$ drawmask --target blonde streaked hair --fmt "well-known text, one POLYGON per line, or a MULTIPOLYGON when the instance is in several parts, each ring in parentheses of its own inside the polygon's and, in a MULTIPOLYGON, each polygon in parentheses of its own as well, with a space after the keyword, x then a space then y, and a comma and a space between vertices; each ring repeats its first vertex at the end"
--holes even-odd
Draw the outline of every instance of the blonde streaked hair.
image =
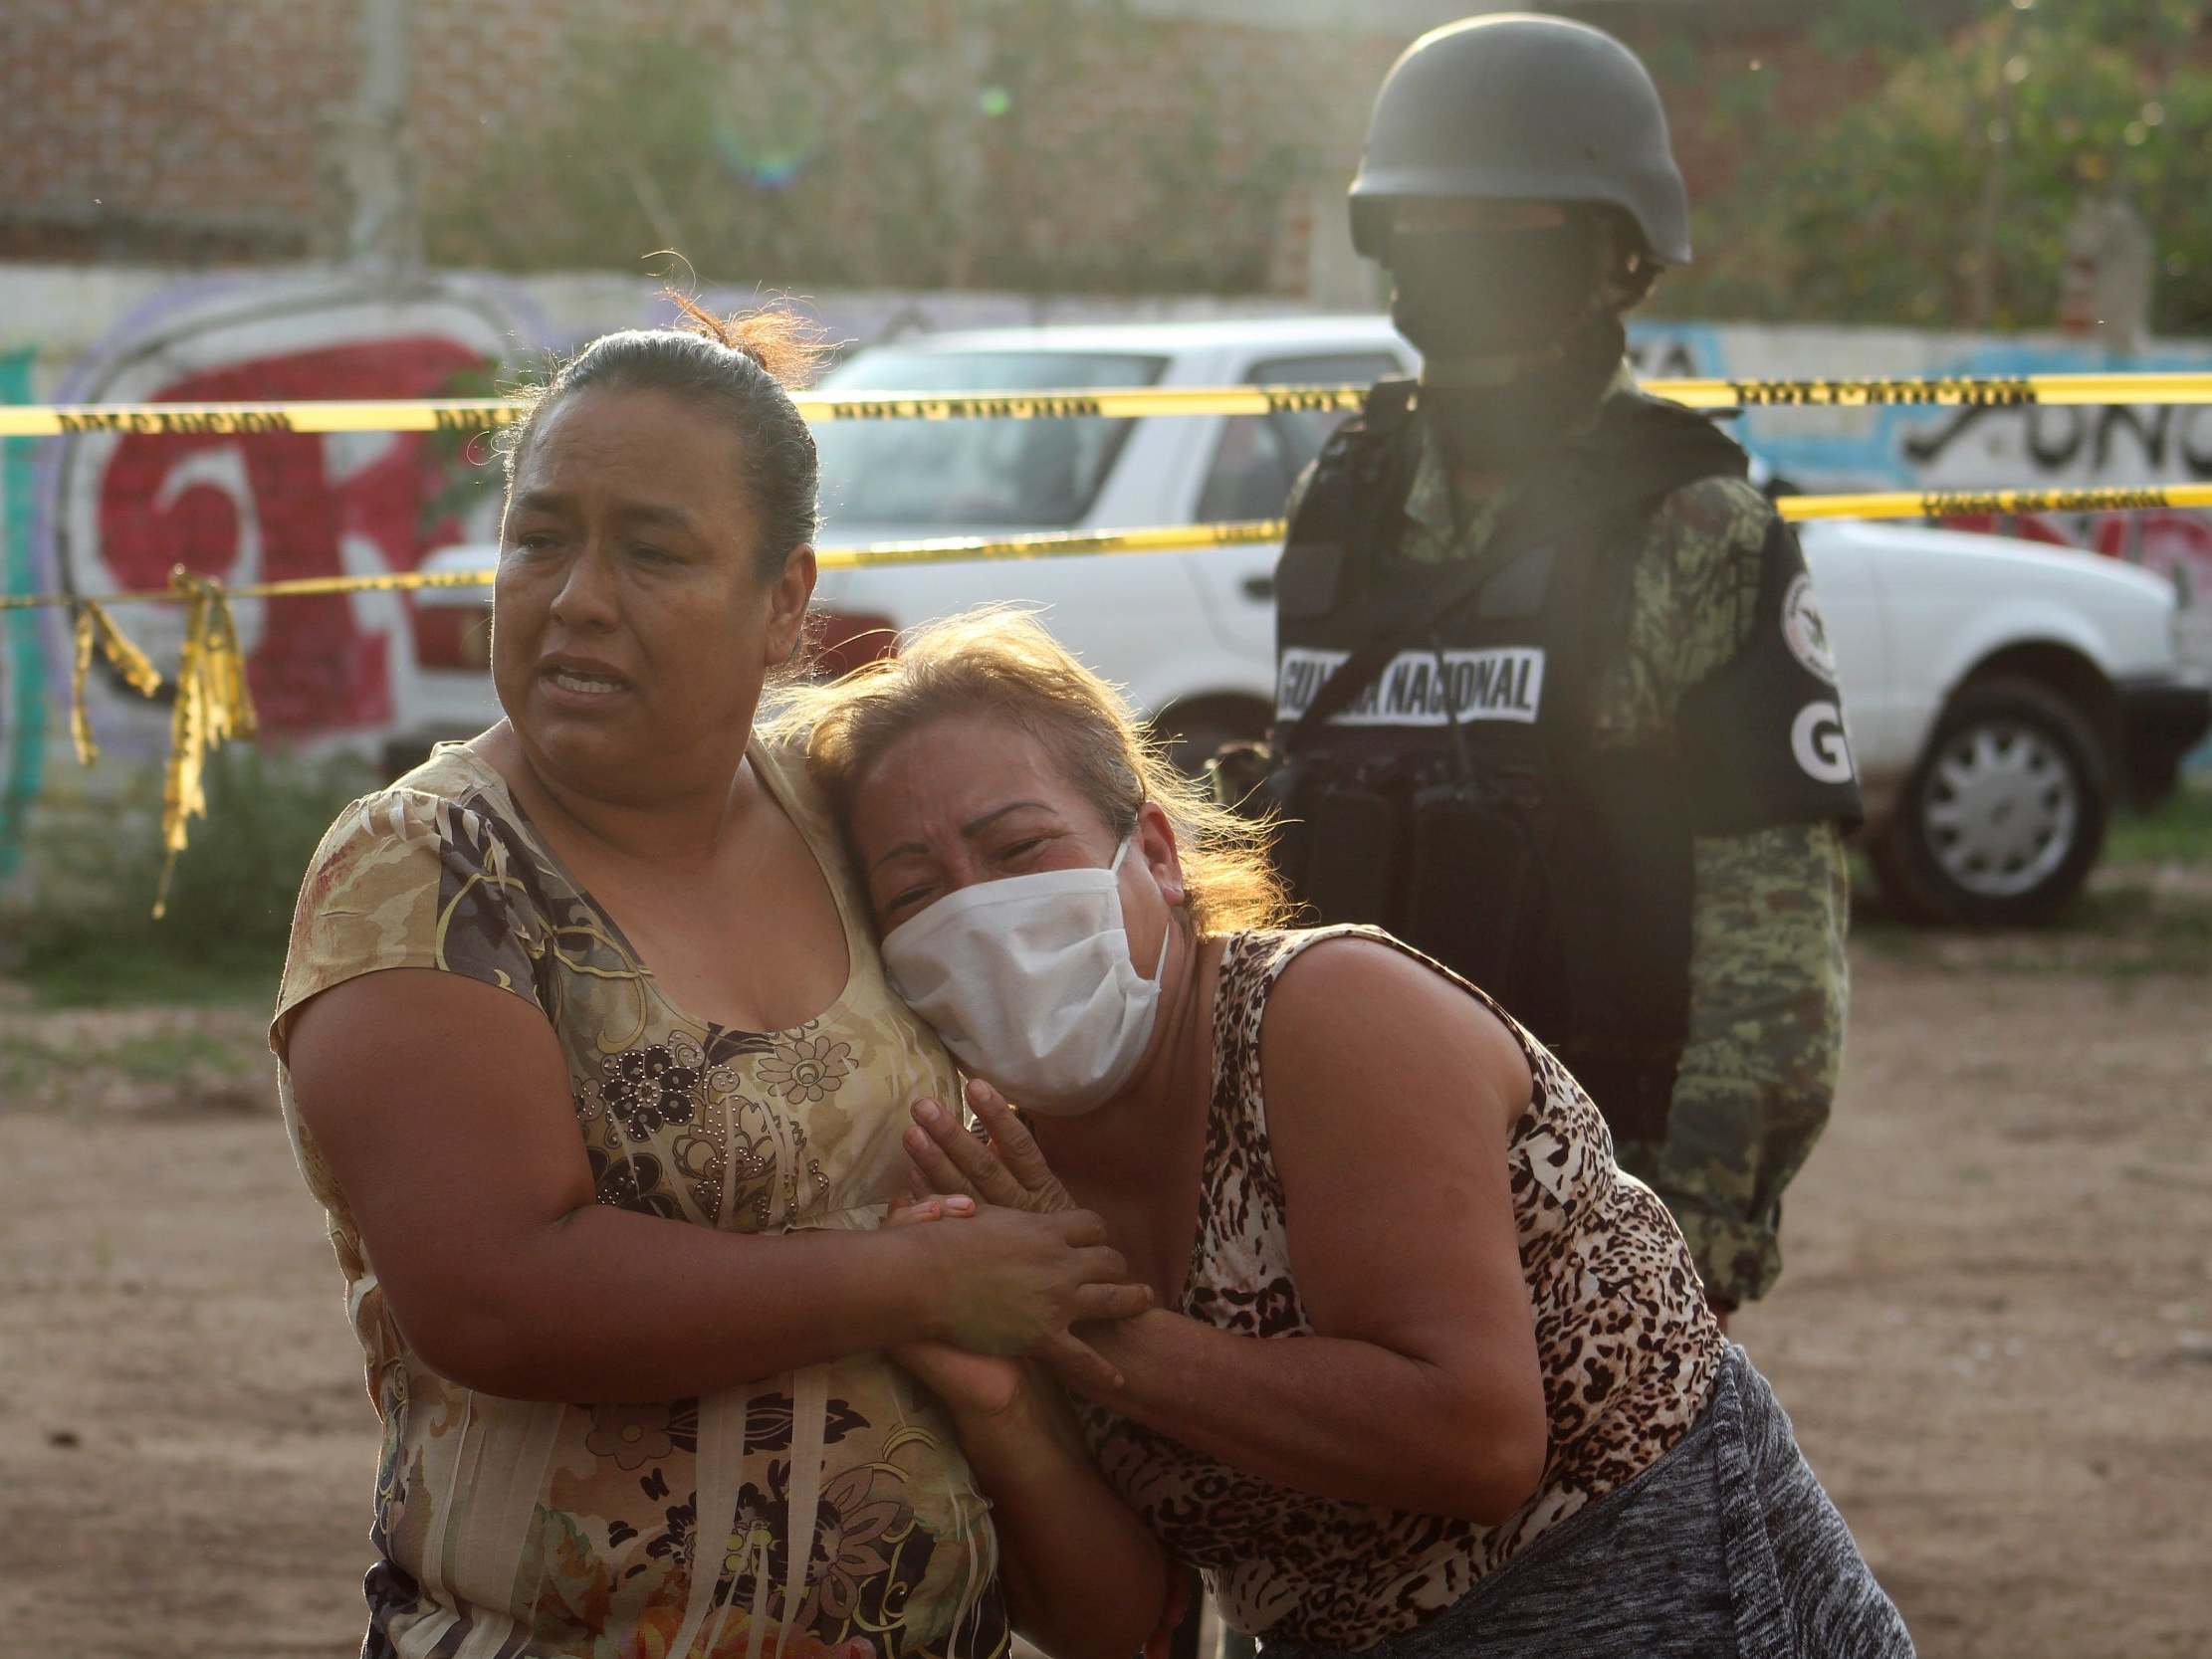
POLYGON ((1186 884, 1186 912, 1200 935, 1283 925, 1292 909, 1267 854, 1268 829, 1216 804, 1205 786, 1177 769, 1116 688, 1082 665, 1028 612, 1000 606, 978 608, 902 633, 896 655, 864 666, 827 685, 793 688, 781 694, 770 726, 774 737, 802 745, 811 773, 848 836, 854 793, 878 760, 904 735, 945 717, 978 715, 1005 720, 1035 735, 1119 839, 1133 831, 1143 802, 1156 802, 1174 828, 1186 884))

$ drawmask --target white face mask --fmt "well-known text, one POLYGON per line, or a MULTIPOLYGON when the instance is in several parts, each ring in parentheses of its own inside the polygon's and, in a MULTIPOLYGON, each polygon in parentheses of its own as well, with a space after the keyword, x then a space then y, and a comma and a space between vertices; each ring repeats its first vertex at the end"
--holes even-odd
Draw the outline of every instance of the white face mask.
POLYGON ((1149 979, 1131 961, 1117 875, 1132 842, 1125 840, 1110 868, 1055 870, 979 883, 949 895, 891 932, 881 949, 894 988, 937 1032, 956 1058, 1023 1109, 1056 1116, 1076 1116, 1102 1105, 1127 1083, 1141 1060, 1155 1022, 1168 937, 1149 979))

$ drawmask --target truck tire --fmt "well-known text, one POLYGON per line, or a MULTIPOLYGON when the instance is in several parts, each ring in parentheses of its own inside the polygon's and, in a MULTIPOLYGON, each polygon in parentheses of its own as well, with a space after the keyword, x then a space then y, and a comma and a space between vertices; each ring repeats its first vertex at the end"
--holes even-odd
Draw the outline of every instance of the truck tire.
POLYGON ((1999 675, 1969 682, 1952 700, 1903 788, 1894 816, 1869 849, 1891 907, 1912 919, 1988 928, 2026 926, 2049 920, 2079 894, 2101 851, 2112 801, 2108 761, 2090 722, 2068 698, 2031 678, 1999 675))

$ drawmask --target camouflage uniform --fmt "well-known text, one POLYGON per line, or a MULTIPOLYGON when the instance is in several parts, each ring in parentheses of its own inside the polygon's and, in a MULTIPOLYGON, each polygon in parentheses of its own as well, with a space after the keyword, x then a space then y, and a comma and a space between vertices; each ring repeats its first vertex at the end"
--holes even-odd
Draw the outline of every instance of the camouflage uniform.
MULTIPOLYGON (((1619 1141, 1618 1160, 1659 1192, 1680 1224, 1713 1300, 1730 1306, 1762 1296, 1780 1272, 1780 1199, 1826 1124, 1839 1069, 1847 988, 1848 868, 1840 828, 1821 821, 1694 838, 1689 1019, 1663 1142, 1619 1141)), ((1770 504, 1742 480, 1715 477, 1678 489, 1655 513, 1635 574, 1636 591, 1626 652, 1605 669, 1594 706, 1600 747, 1649 749, 1672 744, 1682 694, 1735 658, 1754 626, 1770 504)), ((1514 493, 1511 486, 1477 499, 1459 488, 1417 422, 1408 429, 1423 446, 1406 503, 1401 558, 1430 563, 1484 558, 1490 531, 1514 493)), ((1625 364, 1606 395, 1634 389, 1625 364)))

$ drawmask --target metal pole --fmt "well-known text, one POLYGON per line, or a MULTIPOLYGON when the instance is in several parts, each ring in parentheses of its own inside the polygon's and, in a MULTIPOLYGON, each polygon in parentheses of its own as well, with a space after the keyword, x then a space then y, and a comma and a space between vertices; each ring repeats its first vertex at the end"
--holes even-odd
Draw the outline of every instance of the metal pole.
POLYGON ((397 273, 418 269, 423 257, 415 188, 417 169, 410 139, 408 105, 411 61, 410 36, 415 0, 361 0, 358 17, 361 49, 359 89, 341 152, 342 171, 352 199, 344 250, 347 263, 397 273))

